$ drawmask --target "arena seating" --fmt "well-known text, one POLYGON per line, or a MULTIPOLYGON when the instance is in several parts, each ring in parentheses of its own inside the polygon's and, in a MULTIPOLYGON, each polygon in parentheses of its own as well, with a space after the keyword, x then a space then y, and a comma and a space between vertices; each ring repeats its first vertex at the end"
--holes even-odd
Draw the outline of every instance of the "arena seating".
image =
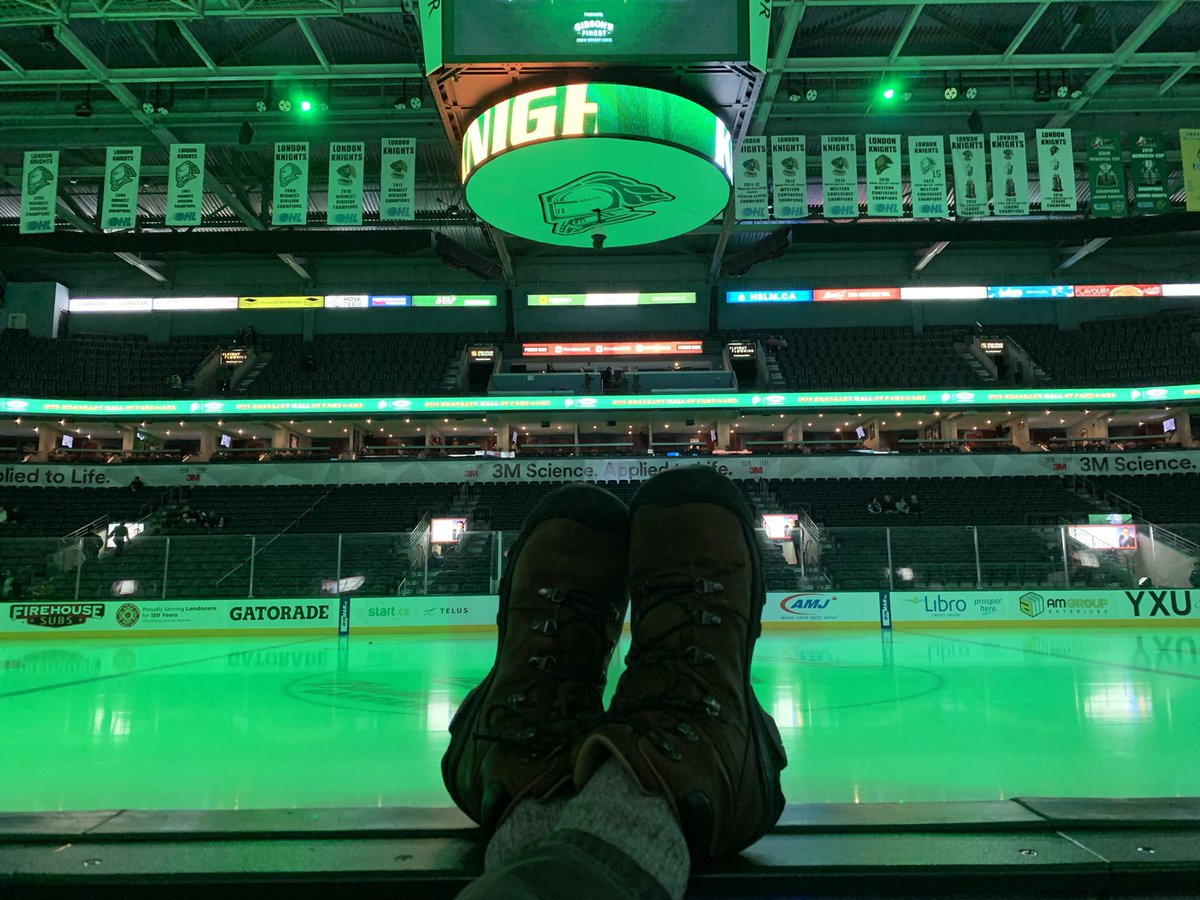
POLYGON ((1065 331, 1046 325, 1003 326, 1005 333, 1017 342, 1048 375, 1052 385, 1064 387, 1098 385, 1138 385, 1191 383, 1200 371, 1200 316, 1188 311, 1169 311, 1159 314, 1137 318, 1124 317, 1085 323, 1077 330, 1065 331))
POLYGON ((476 339, 474 334, 455 333, 451 334, 363 334, 321 335, 306 343, 299 335, 273 336, 264 342, 272 358, 246 392, 258 397, 431 395, 454 392, 446 383, 447 376, 462 347, 476 339))
POLYGON ((104 399, 161 397, 167 394, 166 379, 175 374, 185 380, 216 346, 220 339, 211 337, 177 337, 163 343, 151 343, 141 336, 109 335, 82 335, 68 339, 35 338, 20 329, 6 329, 0 333, 0 395, 63 398, 83 397, 104 399))

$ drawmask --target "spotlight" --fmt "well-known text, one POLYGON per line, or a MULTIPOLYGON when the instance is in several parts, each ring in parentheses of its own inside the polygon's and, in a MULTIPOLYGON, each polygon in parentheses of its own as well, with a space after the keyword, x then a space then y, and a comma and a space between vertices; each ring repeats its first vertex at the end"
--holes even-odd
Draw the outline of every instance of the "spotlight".
POLYGON ((805 100, 809 102, 813 102, 817 100, 819 96, 818 90, 814 88, 809 88, 805 94, 805 100))
POLYGON ((947 86, 944 90, 944 98, 947 100, 955 100, 958 96, 958 88, 954 86, 947 86))
POLYGON ((278 107, 280 111, 285 112, 290 112, 292 108, 292 104, 290 100, 286 99, 282 99, 278 101, 278 107))
POLYGON ((903 102, 909 102, 913 97, 913 92, 910 90, 905 90, 901 93, 900 97, 903 102))
POLYGON ((170 110, 168 106, 159 106, 155 108, 155 111, 158 115, 163 116, 169 114, 170 110))
POLYGON ((1063 99, 1067 98, 1070 92, 1070 87, 1064 84, 1057 87, 1056 94, 1059 99, 1063 99))
POLYGON ((404 98, 398 98, 393 101, 393 109, 398 110, 404 110, 407 106, 406 102, 404 98))
POLYGON ((299 108, 301 112, 310 112, 313 108, 313 103, 309 100, 305 99, 300 101, 299 108))
POLYGON ((321 112, 327 112, 330 110, 330 106, 328 102, 324 101, 319 104, 319 108, 321 112))
POLYGON ((266 101, 260 99, 255 102, 255 108, 257 112, 261 113, 265 113, 268 107, 266 101))
POLYGON ((964 96, 969 100, 973 100, 977 97, 978 93, 978 89, 973 86, 966 88, 964 96))
POLYGON ((798 94, 793 93, 788 95, 789 102, 796 103, 800 102, 804 98, 798 94))
POLYGON ((74 109, 74 113, 76 117, 86 118, 92 116, 92 108, 90 102, 84 101, 77 104, 74 109))
POLYGON ((1078 99, 1083 96, 1083 89, 1076 87, 1071 90, 1070 95, 1070 99, 1078 99))
POLYGON ((408 102, 410 107, 415 110, 421 108, 422 104, 422 99, 418 96, 412 96, 408 102))
POLYGON ((255 129, 249 120, 244 120, 241 124, 238 134, 238 142, 242 145, 248 145, 252 143, 255 135, 255 129))
POLYGON ((144 114, 149 115, 153 114, 155 110, 154 104, 147 101, 142 104, 141 108, 144 114))
POLYGON ((882 98, 886 100, 891 100, 895 98, 896 92, 893 87, 887 87, 883 89, 881 94, 882 98))

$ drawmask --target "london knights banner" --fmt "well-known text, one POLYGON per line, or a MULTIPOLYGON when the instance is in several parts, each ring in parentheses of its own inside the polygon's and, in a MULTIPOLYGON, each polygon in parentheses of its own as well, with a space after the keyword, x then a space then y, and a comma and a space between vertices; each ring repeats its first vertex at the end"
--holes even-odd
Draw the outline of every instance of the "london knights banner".
POLYGON ((330 143, 326 217, 328 225, 361 225, 363 214, 363 183, 365 151, 363 142, 330 143))
POLYGON ((892 134, 867 134, 865 138, 867 213, 872 216, 884 216, 899 217, 903 215, 903 202, 901 178, 901 149, 900 136, 892 134))
POLYGON ((1153 477, 1200 473, 1200 451, 1184 450, 1140 453, 1079 454, 985 453, 910 456, 832 455, 794 457, 729 454, 706 457, 565 458, 476 458, 340 462, 236 463, 177 465, 0 465, 0 487, 122 489, 137 477, 151 487, 196 486, 282 486, 324 484, 409 484, 499 482, 640 481, 666 470, 689 466, 706 466, 734 479, 786 478, 791 479, 840 478, 878 479, 949 478, 990 478, 1006 476, 1133 475, 1153 477))
POLYGON ((168 170, 167 199, 165 225, 175 227, 195 226, 201 224, 203 204, 203 190, 205 174, 205 144, 171 144, 168 170))
POLYGON ((859 213, 858 200, 857 137, 853 134, 821 135, 822 192, 824 217, 829 218, 857 218, 859 213))
POLYGON ((772 217, 776 219, 797 219, 809 216, 807 182, 806 139, 804 135, 773 135, 770 140, 770 154, 772 173, 772 217))
POLYGON ((381 156, 380 220, 385 221, 412 221, 415 217, 415 169, 416 143, 414 138, 383 138, 381 156))
POLYGON ((1041 204, 1043 211, 1060 212, 1073 212, 1077 210, 1077 201, 1071 129, 1036 129, 1036 136, 1041 204))
POLYGON ((136 225, 141 164, 141 147, 137 146, 107 147, 101 219, 102 231, 132 230, 136 225))
POLYGON ((972 218, 990 215, 988 200, 986 152, 984 136, 976 134, 957 134, 950 137, 951 153, 954 177, 955 199, 955 214, 957 218, 972 218))
POLYGON ((1133 210, 1135 214, 1164 213, 1170 211, 1171 206, 1168 185, 1168 168, 1166 160, 1166 146, 1164 136, 1157 132, 1134 134, 1133 139, 1130 178, 1134 194, 1133 210))
POLYGON ((309 142, 282 142, 275 145, 272 215, 272 225, 307 225, 308 207, 309 159, 309 142))
POLYGON ((1090 135, 1087 141, 1087 161, 1091 211, 1093 218, 1128 216, 1127 189, 1121 152, 1121 138, 1119 132, 1098 132, 1090 135))
POLYGON ((767 187, 767 139, 761 136, 745 137, 741 144, 735 168, 735 220, 759 220, 768 218, 767 209, 768 194, 767 187))
POLYGON ((25 151, 21 185, 20 234, 48 233, 55 231, 59 152, 55 150, 25 151))
POLYGON ((994 214, 1000 216, 1029 215, 1028 184, 1028 165, 1025 133, 1010 133, 994 133, 990 135, 990 148, 992 175, 992 193, 994 214))
POLYGON ((1185 194, 1186 210, 1190 212, 1200 212, 1200 129, 1180 129, 1179 133, 1180 139, 1181 161, 1185 194))
POLYGON ((926 135, 922 136, 910 136, 908 140, 910 181, 913 216, 917 218, 944 218, 948 216, 948 202, 946 185, 944 141, 942 135, 926 135))

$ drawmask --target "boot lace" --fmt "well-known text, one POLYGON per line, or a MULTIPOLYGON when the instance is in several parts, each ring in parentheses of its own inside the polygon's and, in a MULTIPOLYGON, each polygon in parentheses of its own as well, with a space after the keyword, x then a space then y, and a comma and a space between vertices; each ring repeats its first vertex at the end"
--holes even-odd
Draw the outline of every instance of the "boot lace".
POLYGON ((567 749, 574 737, 598 722, 600 715, 586 712, 564 713, 530 698, 533 687, 546 696, 559 697, 563 684, 579 684, 588 692, 588 699, 598 706, 607 678, 604 667, 598 671, 573 664, 561 641, 568 629, 583 629, 587 646, 601 646, 608 655, 617 642, 608 637, 606 629, 622 619, 621 609, 589 592, 578 589, 547 586, 538 589, 538 595, 555 608, 530 620, 527 628, 548 638, 545 650, 528 657, 527 664, 530 668, 528 687, 516 689, 488 708, 481 721, 481 729, 473 735, 477 739, 520 748, 521 762, 531 762, 553 756, 567 749))
POLYGON ((691 628, 721 628, 724 616, 737 615, 727 610, 715 613, 704 605, 705 598, 724 592, 724 585, 717 580, 670 576, 640 581, 636 586, 643 599, 639 603, 639 621, 660 607, 671 606, 679 612, 676 621, 630 651, 626 659, 626 677, 634 684, 651 684, 662 681, 661 677, 637 674, 641 670, 664 666, 690 683, 691 692, 697 699, 689 699, 670 689, 658 694, 637 696, 623 702, 616 718, 647 738, 653 746, 670 759, 678 761, 683 757, 676 743, 680 738, 690 743, 700 740, 696 730, 686 719, 692 717, 723 722, 721 701, 703 680, 699 669, 713 662, 714 657, 695 643, 681 649, 676 636, 691 628), (647 711, 672 714, 676 720, 672 726, 666 727, 651 724, 638 714, 647 711))

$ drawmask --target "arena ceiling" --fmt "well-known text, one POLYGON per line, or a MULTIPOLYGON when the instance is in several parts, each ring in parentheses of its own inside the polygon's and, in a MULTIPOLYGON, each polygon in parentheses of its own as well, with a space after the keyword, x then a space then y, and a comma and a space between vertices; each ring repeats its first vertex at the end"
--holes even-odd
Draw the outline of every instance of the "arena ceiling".
MULTIPOLYGON (((63 252, 118 254, 153 277, 153 259, 189 251, 217 253, 233 248, 271 253, 429 253, 431 234, 440 233, 493 262, 509 280, 522 257, 576 255, 495 233, 467 210, 457 178, 457 149, 450 145, 423 77, 415 5, 384 0, 0 0, 0 260, 23 245, 16 233, 22 151, 61 148, 60 232, 23 241, 27 247, 63 252), (323 210, 320 181, 329 140, 364 140, 376 156, 368 161, 364 230, 305 228, 303 234, 272 229, 263 209, 263 185, 271 180, 271 144, 283 140, 311 141, 314 211, 323 210), (101 236, 95 224, 106 146, 141 143, 144 169, 138 232, 101 236), (209 145, 204 225, 185 234, 162 228, 168 144, 191 141, 209 145), (416 222, 377 225, 378 138, 414 136, 418 142, 416 222), (299 90, 329 106, 308 119, 279 110, 277 102, 299 90)), ((1200 126, 1200 0, 993 0, 986 2, 895 0, 778 0, 773 9, 769 62, 748 127, 748 134, 895 131, 903 134, 1022 130, 1067 125, 1080 132, 1200 126), (899 84, 908 99, 882 105, 878 91, 884 82, 899 84)), ((793 244, 881 243, 910 245, 918 257, 950 242, 1056 244, 1094 252, 1109 241, 1194 241, 1197 215, 1097 221, 1038 218, 1027 222, 860 221, 848 226, 812 220, 787 230, 793 244)), ((727 219, 643 252, 702 259, 712 277, 729 272, 729 260, 782 227, 779 223, 734 223, 727 219)), ((1181 203, 1178 152, 1171 179, 1181 203)))

